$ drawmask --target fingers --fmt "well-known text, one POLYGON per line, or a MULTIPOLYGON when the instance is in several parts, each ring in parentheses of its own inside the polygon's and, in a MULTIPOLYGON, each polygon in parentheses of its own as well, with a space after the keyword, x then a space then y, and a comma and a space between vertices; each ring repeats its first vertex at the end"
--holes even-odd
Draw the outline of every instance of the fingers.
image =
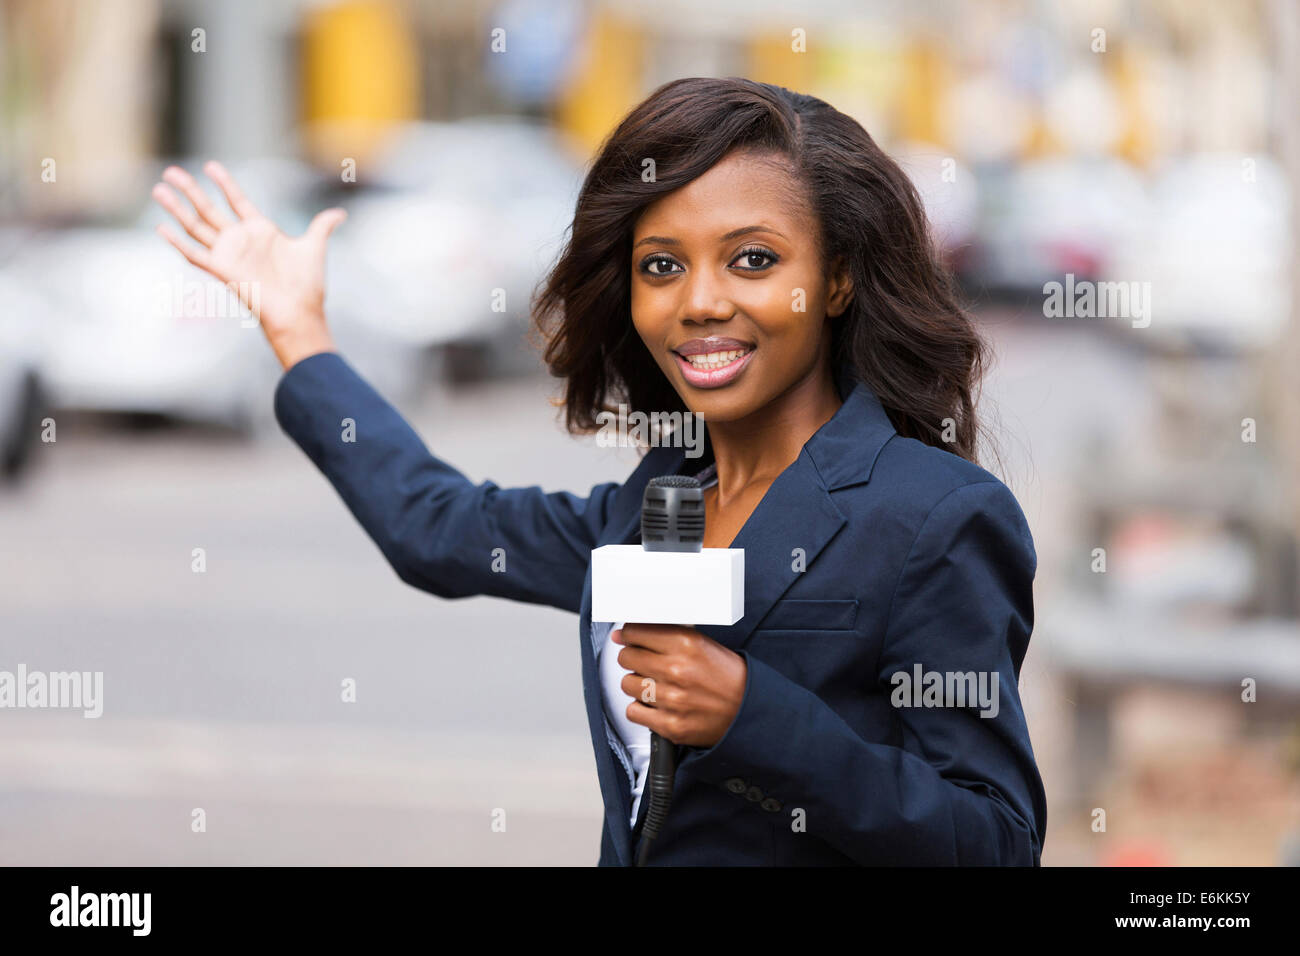
POLYGON ((666 655, 660 654, 637 647, 624 647, 619 651, 616 659, 620 666, 635 673, 656 678, 664 678, 663 668, 669 659, 666 655))
POLYGON ((211 248, 217 237, 217 232, 199 217, 192 207, 182 203, 176 195, 161 182, 154 186, 151 194, 158 203, 178 220, 190 236, 207 248, 211 248))
POLYGON ((637 673, 629 673, 620 681, 620 688, 626 695, 647 705, 653 707, 658 701, 658 685, 654 678, 637 673))
POLYGON ((672 647, 676 638, 680 636, 684 629, 676 625, 628 623, 616 632, 613 638, 614 642, 631 646, 637 646, 660 652, 666 651, 672 647))
POLYGON ((179 190, 188 198, 203 221, 217 232, 231 224, 231 219, 219 210, 189 173, 176 166, 170 166, 163 172, 163 179, 179 190))
POLYGON ((679 739, 682 726, 678 718, 634 700, 626 709, 626 716, 632 722, 643 726, 674 743, 681 743, 684 741, 679 739))
POLYGON ((326 240, 335 228, 343 222, 347 217, 346 211, 337 207, 323 211, 315 216, 309 225, 305 235, 316 241, 322 242, 326 240))
POLYGON ((230 206, 241 220, 260 214, 256 207, 249 201, 235 181, 221 164, 212 160, 204 165, 203 169, 220 187, 230 206))
POLYGON ((182 254, 190 263, 214 275, 211 262, 211 258, 206 249, 202 250, 192 250, 170 229, 164 224, 160 224, 157 228, 158 232, 182 254))

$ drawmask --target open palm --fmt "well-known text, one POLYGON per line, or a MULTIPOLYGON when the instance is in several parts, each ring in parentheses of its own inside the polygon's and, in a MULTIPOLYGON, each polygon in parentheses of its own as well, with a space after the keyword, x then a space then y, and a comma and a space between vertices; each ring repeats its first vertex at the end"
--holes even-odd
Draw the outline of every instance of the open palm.
POLYGON ((315 325, 323 325, 325 252, 329 233, 346 218, 346 211, 336 208, 318 213, 302 236, 289 237, 255 207, 221 164, 211 160, 203 168, 223 192, 233 216, 214 204, 191 175, 175 165, 165 169, 163 179, 190 200, 188 206, 162 183, 156 184, 151 194, 200 246, 196 249, 188 246, 165 224, 157 230, 193 264, 222 282, 232 283, 244 305, 257 317, 271 345, 301 335, 315 325))

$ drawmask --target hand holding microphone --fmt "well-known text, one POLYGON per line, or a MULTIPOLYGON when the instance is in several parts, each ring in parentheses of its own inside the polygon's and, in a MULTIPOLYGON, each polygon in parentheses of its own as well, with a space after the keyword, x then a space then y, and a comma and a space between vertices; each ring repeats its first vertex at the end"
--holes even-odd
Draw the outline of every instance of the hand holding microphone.
POLYGON ((623 679, 622 690, 633 699, 627 710, 628 718, 676 744, 707 748, 719 741, 733 721, 742 701, 746 677, 744 658, 691 627, 656 624, 626 624, 611 640, 626 647, 617 655, 620 666, 633 671, 623 679))
POLYGON ((747 676, 744 658, 694 629, 690 624, 733 624, 743 616, 744 561, 742 549, 703 549, 704 523, 703 495, 697 480, 686 476, 667 476, 650 480, 642 502, 642 545, 609 545, 593 550, 593 621, 629 621, 612 640, 624 646, 617 663, 634 672, 625 676, 620 687, 633 699, 627 710, 627 718, 652 730, 646 793, 649 797, 638 865, 644 865, 651 844, 665 820, 672 797, 677 744, 707 747, 721 739, 740 708, 747 676))

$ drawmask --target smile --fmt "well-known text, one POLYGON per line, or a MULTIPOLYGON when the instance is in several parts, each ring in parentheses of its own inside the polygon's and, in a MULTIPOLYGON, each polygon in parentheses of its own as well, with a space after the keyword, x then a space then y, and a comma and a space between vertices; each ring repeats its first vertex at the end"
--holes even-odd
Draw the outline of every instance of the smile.
POLYGON ((687 382, 695 387, 706 388, 718 387, 727 384, 736 378, 748 363, 754 352, 754 348, 734 348, 710 352, 702 352, 684 356, 677 352, 673 353, 687 382))

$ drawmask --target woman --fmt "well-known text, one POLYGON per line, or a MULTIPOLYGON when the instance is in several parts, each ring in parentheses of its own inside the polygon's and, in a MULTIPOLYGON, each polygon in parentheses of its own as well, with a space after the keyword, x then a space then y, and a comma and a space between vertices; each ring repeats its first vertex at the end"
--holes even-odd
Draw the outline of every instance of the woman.
POLYGON ((598 484, 587 497, 473 483, 427 450, 407 424, 335 351, 322 308, 325 239, 345 214, 326 210, 295 240, 261 216, 219 164, 206 165, 235 214, 217 209, 188 174, 171 167, 163 178, 190 198, 192 209, 159 183, 154 194, 202 248, 159 228, 190 262, 224 281, 259 284, 261 326, 286 371, 274 395, 277 419, 328 478, 405 583, 446 598, 487 594, 579 612, 584 691, 606 814, 599 864, 628 866, 636 856, 644 812, 645 746, 651 730, 679 746, 672 810, 648 860, 656 864, 1040 864, 1046 805, 1016 685, 1033 624, 1034 544, 1020 508, 1006 486, 976 463, 977 425, 972 397, 985 351, 932 249, 921 204, 908 179, 858 124, 818 99, 748 80, 691 78, 667 83, 634 109, 605 143, 585 179, 568 243, 539 296, 535 316, 548 338, 545 361, 564 382, 567 424, 573 432, 590 432, 607 406, 700 414, 707 428, 702 458, 668 446, 652 448, 625 483, 598 484), (745 616, 733 626, 600 625, 590 621, 590 551, 604 544, 637 542, 642 493, 651 477, 696 474, 705 486, 706 546, 745 549, 745 616))

